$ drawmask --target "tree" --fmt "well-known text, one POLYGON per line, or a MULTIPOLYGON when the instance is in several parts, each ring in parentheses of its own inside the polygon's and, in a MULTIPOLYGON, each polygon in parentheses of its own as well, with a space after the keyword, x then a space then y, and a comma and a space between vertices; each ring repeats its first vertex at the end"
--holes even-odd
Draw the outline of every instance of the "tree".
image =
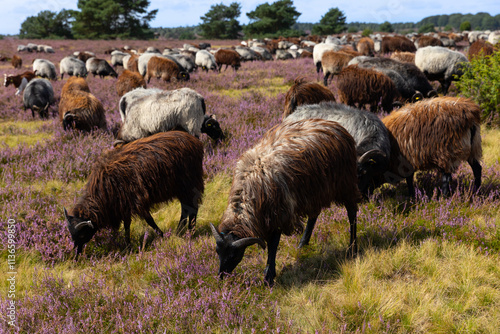
POLYGON ((386 21, 385 22, 381 24, 379 28, 381 32, 394 32, 394 30, 390 22, 386 21))
POLYGON ((418 33, 422 33, 435 32, 435 27, 433 23, 429 23, 424 25, 419 28, 418 33))
POLYGON ((200 19, 204 22, 200 26, 203 36, 208 39, 236 39, 241 29, 241 26, 236 18, 241 15, 241 4, 234 2, 227 6, 221 3, 217 4, 211 6, 209 11, 200 19))
POLYGON ((472 30, 471 23, 469 21, 465 21, 460 24, 460 31, 470 31, 472 30))
POLYGON ((371 29, 367 28, 363 30, 362 35, 364 37, 369 37, 372 33, 373 35, 373 31, 371 29))
POLYGON ((22 23, 19 35, 20 38, 39 39, 44 39, 51 38, 49 39, 66 38, 73 38, 71 30, 71 26, 75 13, 75 11, 63 9, 58 13, 47 10, 42 11, 36 16, 30 16, 22 23))
POLYGON ((265 3, 257 6, 255 10, 246 14, 251 21, 251 22, 243 28, 246 35, 250 35, 279 34, 288 30, 294 25, 297 19, 302 13, 297 12, 291 0, 279 0, 271 4, 265 3))
POLYGON ((146 39, 154 36, 148 23, 154 19, 158 11, 157 9, 148 12, 147 9, 150 4, 149 0, 78 0, 78 7, 81 12, 77 12, 73 26, 73 31, 76 38, 98 39, 123 38, 129 38, 146 39))
POLYGON ((343 12, 336 8, 331 8, 321 19, 318 24, 313 27, 313 34, 323 35, 336 34, 340 33, 346 30, 346 18, 343 12))

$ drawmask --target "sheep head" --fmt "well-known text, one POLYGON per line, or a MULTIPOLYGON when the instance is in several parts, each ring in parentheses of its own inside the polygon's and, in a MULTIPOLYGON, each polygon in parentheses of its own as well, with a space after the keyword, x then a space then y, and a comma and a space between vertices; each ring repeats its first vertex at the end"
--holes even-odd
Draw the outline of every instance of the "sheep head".
POLYGON ((240 239, 231 233, 226 234, 224 233, 218 232, 214 225, 210 224, 211 229, 216 242, 216 250, 219 256, 220 263, 219 272, 219 277, 222 279, 225 273, 231 273, 242 260, 246 247, 257 243, 264 249, 266 248, 266 244, 262 239, 253 237, 240 239))
POLYGON ((358 158, 357 164, 358 174, 358 187, 362 194, 366 196, 368 193, 370 188, 374 188, 378 186, 378 181, 387 170, 389 163, 387 155, 382 151, 378 149, 374 149, 366 152, 358 158))
POLYGON ((225 136, 221 128, 219 123, 216 119, 214 115, 210 115, 210 116, 205 115, 203 123, 201 128, 201 132, 206 134, 214 140, 224 140, 225 136))
POLYGON ((93 237, 97 230, 90 220, 78 217, 69 216, 65 208, 64 209, 64 213, 68 228, 74 242, 74 246, 77 250, 77 259, 82 250, 84 245, 93 237))

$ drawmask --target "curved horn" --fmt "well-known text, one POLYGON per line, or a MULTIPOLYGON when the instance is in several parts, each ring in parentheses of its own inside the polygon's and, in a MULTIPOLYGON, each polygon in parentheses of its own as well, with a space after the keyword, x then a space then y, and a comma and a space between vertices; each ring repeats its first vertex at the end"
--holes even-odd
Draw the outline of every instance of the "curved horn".
POLYGON ((358 162, 362 165, 364 165, 368 163, 377 171, 384 171, 387 169, 388 165, 389 162, 386 154, 382 151, 378 149, 373 149, 363 154, 358 160, 358 162))
POLYGON ((93 225, 90 220, 86 221, 83 221, 75 225, 74 228, 75 230, 79 228, 79 227, 83 225, 87 225, 91 227, 93 229, 95 229, 93 225))
POLYGON ((359 162, 362 163, 367 162, 371 159, 378 158, 380 157, 387 158, 386 154, 382 151, 378 149, 373 149, 366 152, 360 157, 358 159, 359 162))
POLYGON ((424 97, 422 93, 418 91, 416 91, 416 92, 412 97, 411 102, 412 100, 412 103, 422 100, 424 97))
POLYGON ((266 244, 262 239, 253 237, 248 237, 250 238, 246 238, 240 239, 232 243, 232 246, 238 248, 242 248, 247 247, 256 243, 257 243, 264 249, 266 248, 266 244))
POLYGON ((211 226, 212 233, 217 243, 222 243, 224 242, 223 239, 215 227, 211 222, 210 224, 210 228, 211 226))
POLYGON ((430 98, 438 97, 438 95, 437 91, 433 89, 434 90, 430 90, 427 94, 427 97, 430 98))

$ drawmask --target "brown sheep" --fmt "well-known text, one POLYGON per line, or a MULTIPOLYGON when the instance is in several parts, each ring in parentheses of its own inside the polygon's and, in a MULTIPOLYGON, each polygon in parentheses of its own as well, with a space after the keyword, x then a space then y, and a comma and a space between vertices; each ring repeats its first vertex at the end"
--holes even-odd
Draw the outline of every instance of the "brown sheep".
POLYGON ((495 51, 493 46, 487 42, 481 39, 478 39, 478 40, 471 44, 469 48, 468 55, 469 60, 471 60, 478 56, 482 54, 482 56, 487 56, 492 55, 495 51))
POLYGON ((313 54, 311 52, 307 51, 304 50, 300 55, 299 59, 300 58, 311 58, 311 59, 313 58, 313 54))
POLYGON ((437 97, 433 99, 426 99, 416 103, 407 105, 382 120, 388 129, 391 142, 391 150, 389 172, 386 176, 386 181, 393 182, 406 178, 410 196, 414 196, 413 175, 415 171, 437 169, 443 173, 441 190, 444 196, 449 195, 451 177, 462 161, 467 161, 471 167, 475 178, 474 185, 475 191, 480 187, 482 167, 479 162, 482 155, 480 127, 480 107, 468 99, 452 97, 437 97))
POLYGON ((362 37, 358 42, 356 47, 359 53, 365 56, 374 56, 375 53, 374 48, 374 42, 371 38, 367 37, 362 37))
POLYGON ((349 252, 352 257, 357 253, 356 228, 357 207, 361 197, 357 185, 356 152, 354 139, 345 129, 336 122, 318 119, 307 119, 282 123, 269 130, 255 146, 244 153, 236 164, 227 206, 218 229, 211 225, 220 261, 219 273, 220 277, 233 271, 243 257, 246 247, 257 243, 263 248, 269 246, 265 281, 272 286, 276 271, 275 260, 281 234, 290 235, 303 232, 303 226, 300 217, 308 217, 307 226, 298 247, 302 247, 308 244, 318 216, 323 209, 335 202, 346 207, 350 225, 350 235, 349 252))
POLYGON ((444 46, 442 41, 440 39, 430 36, 425 35, 416 39, 415 44, 417 45, 417 49, 418 48, 429 46, 444 46))
POLYGON ((187 224, 190 229, 195 223, 198 208, 204 190, 203 177, 203 144, 193 136, 181 131, 170 131, 156 134, 146 138, 140 139, 109 151, 100 158, 94 165, 82 195, 71 211, 72 217, 64 209, 68 227, 79 255, 85 245, 97 231, 103 228, 118 230, 123 220, 126 240, 130 244, 130 228, 132 216, 137 216, 144 219, 155 230, 158 235, 163 236, 162 232, 156 224, 150 213, 150 209, 156 204, 169 202, 176 198, 181 202, 181 217, 178 227, 179 231, 187 224))
POLYGON ((22 68, 22 58, 16 55, 13 55, 12 60, 11 58, 11 63, 14 68, 22 68))
POLYGON ((241 63, 240 56, 237 52, 233 50, 223 49, 219 49, 214 55, 218 68, 218 72, 220 72, 223 65, 226 65, 225 70, 227 70, 228 66, 230 66, 236 71, 241 67, 241 63))
POLYGON ((116 85, 116 89, 118 96, 122 96, 126 93, 134 89, 139 87, 146 88, 146 83, 143 77, 137 72, 133 72, 128 70, 124 70, 118 78, 116 85))
POLYGON ((180 69, 178 65, 174 61, 161 57, 157 57, 155 56, 148 60, 147 67, 147 71, 145 77, 145 79, 149 85, 151 77, 160 78, 168 83, 172 77, 173 77, 180 81, 186 81, 190 79, 189 73, 180 69))
POLYGON ((384 111, 389 112, 393 109, 393 102, 401 97, 392 80, 386 75, 371 69, 360 68, 355 65, 351 65, 342 70, 338 76, 337 83, 339 94, 339 99, 341 103, 355 107, 358 103, 358 108, 363 109, 367 103, 370 105, 370 111, 376 112, 380 102, 384 111))
POLYGON ((342 69, 348 65, 349 61, 353 59, 356 56, 340 51, 335 51, 329 50, 324 52, 321 60, 321 64, 324 75, 324 85, 328 87, 328 79, 330 75, 333 76, 341 72, 342 69))
POLYGON ((36 76, 34 72, 30 71, 26 71, 18 75, 8 75, 4 73, 4 86, 7 87, 11 84, 13 84, 17 89, 15 95, 17 95, 21 94, 26 86, 29 82, 31 80, 35 78, 36 76))
POLYGON ((403 62, 414 64, 415 64, 415 53, 409 52, 401 52, 397 51, 392 54, 391 53, 390 59, 393 59, 398 61, 403 62))
POLYGON ((135 72, 139 73, 138 66, 138 56, 134 54, 131 54, 130 58, 128 60, 127 65, 127 69, 133 72, 135 72))
POLYGON ((382 37, 381 48, 381 53, 384 54, 391 53, 397 51, 416 52, 416 47, 412 41, 405 37, 401 36, 396 36, 392 37, 388 36, 382 37))
POLYGON ((61 97, 59 105, 59 119, 64 129, 66 130, 70 128, 85 131, 90 131, 97 128, 105 130, 107 126, 105 115, 105 111, 101 103, 93 94, 80 90, 67 90, 61 97))
POLYGON ((96 56, 95 55, 95 54, 87 52, 79 52, 77 56, 78 59, 84 62, 85 62, 89 59, 96 56))
POLYGON ((294 84, 287 92, 285 98, 285 109, 283 114, 282 119, 284 119, 289 115, 293 113, 298 106, 308 104, 317 104, 323 101, 335 101, 335 97, 333 93, 327 88, 317 83, 311 82, 305 82, 305 78, 297 78, 294 83, 294 84))
POLYGON ((70 91, 74 91, 76 90, 83 91, 89 93, 90 93, 90 90, 86 80, 85 79, 81 77, 71 76, 67 81, 62 88, 61 93, 61 97, 62 97, 70 91))

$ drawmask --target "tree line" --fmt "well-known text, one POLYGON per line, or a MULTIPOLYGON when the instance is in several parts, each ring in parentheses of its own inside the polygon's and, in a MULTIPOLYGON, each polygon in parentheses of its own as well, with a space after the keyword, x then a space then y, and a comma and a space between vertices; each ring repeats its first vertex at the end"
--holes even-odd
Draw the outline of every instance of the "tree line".
POLYGON ((292 0, 279 0, 272 3, 263 3, 245 15, 250 19, 249 24, 243 25, 237 20, 241 15, 241 4, 236 1, 226 6, 222 3, 212 5, 208 11, 200 17, 201 23, 196 26, 169 28, 151 28, 150 23, 156 16, 158 9, 148 11, 150 0, 78 0, 78 11, 62 9, 59 13, 46 10, 28 18, 22 23, 19 38, 48 39, 64 38, 69 39, 150 39, 156 37, 182 39, 195 39, 199 37, 207 39, 226 39, 274 37, 295 37, 308 34, 324 35, 345 32, 362 32, 366 35, 374 31, 395 32, 404 33, 413 31, 426 32, 441 30, 493 30, 500 29, 500 15, 492 16, 487 13, 439 15, 426 17, 417 23, 393 23, 385 22, 381 24, 356 22, 346 23, 346 15, 339 8, 329 8, 317 23, 300 23, 296 21, 302 14, 296 10, 292 0))

